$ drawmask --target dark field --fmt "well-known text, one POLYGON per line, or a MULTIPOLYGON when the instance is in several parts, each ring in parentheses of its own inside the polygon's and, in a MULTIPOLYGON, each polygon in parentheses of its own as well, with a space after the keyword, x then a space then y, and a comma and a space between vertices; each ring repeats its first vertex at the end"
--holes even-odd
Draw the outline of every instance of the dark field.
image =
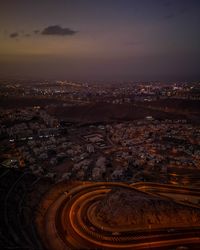
POLYGON ((0 108, 6 109, 23 108, 36 106, 40 106, 43 107, 47 105, 57 104, 61 104, 61 101, 51 98, 45 98, 27 97, 9 97, 7 98, 3 97, 5 98, 0 98, 0 108))
POLYGON ((131 120, 143 119, 147 116, 152 116, 156 119, 182 119, 187 118, 183 115, 179 115, 179 116, 169 113, 151 109, 147 107, 137 106, 129 104, 104 104, 99 103, 97 104, 92 104, 80 106, 62 107, 58 107, 49 109, 49 112, 53 115, 57 116, 58 118, 73 122, 73 121, 82 122, 99 122, 110 121, 131 120))
POLYGON ((126 120, 132 120, 143 119, 147 116, 153 116, 153 118, 161 120, 164 119, 185 119, 190 120, 193 122, 199 122, 200 112, 200 100, 192 100, 170 99, 161 100, 149 102, 141 102, 126 104, 127 103, 121 104, 99 103, 81 104, 75 105, 63 106, 64 102, 61 100, 50 98, 15 98, 10 97, 8 98, 2 98, 0 101, 0 107, 4 109, 8 109, 28 107, 38 106, 45 107, 49 106, 48 108, 48 112, 53 115, 60 119, 71 122, 104 122, 126 120))

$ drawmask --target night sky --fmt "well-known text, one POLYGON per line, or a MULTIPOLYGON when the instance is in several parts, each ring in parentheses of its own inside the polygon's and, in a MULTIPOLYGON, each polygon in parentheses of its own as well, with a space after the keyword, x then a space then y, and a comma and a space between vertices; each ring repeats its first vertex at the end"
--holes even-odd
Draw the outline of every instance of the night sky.
POLYGON ((24 77, 33 78, 47 78, 89 80, 160 80, 164 81, 181 80, 200 80, 200 0, 53 0, 0 0, 0 78, 5 77, 14 78, 24 77))

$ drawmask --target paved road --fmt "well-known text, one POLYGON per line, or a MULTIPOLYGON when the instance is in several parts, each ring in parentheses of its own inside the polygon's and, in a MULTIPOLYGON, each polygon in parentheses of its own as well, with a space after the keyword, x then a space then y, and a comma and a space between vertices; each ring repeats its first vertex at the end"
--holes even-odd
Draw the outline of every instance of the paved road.
MULTIPOLYGON (((164 249, 166 247, 179 246, 185 244, 193 244, 194 247, 190 249, 195 249, 195 245, 200 244, 200 227, 181 228, 177 228, 174 230, 168 230, 159 228, 146 230, 126 229, 112 228, 102 224, 96 219, 94 211, 97 204, 113 187, 121 187, 135 190, 138 192, 144 193, 145 192, 135 188, 134 185, 130 185, 121 183, 102 183, 82 183, 79 185, 60 194, 48 208, 43 218, 44 224, 44 229, 46 241, 49 250, 66 249, 137 249, 164 249)), ((164 185, 154 186, 151 183, 150 189, 162 188, 162 192, 164 192, 165 186, 164 185)), ((198 190, 191 190, 187 192, 194 192, 193 195, 199 195, 198 190)), ((169 192, 170 188, 166 186, 167 192, 169 192)))

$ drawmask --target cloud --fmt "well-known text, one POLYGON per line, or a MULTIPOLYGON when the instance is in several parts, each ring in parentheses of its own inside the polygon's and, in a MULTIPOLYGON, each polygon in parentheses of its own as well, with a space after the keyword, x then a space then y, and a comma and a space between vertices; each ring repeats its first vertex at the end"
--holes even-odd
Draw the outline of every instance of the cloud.
POLYGON ((179 14, 184 14, 190 11, 190 9, 186 7, 182 7, 179 12, 181 13, 179 14))
POLYGON ((69 28, 62 28, 61 26, 57 25, 52 25, 54 26, 49 26, 45 28, 44 29, 41 33, 43 35, 49 35, 62 36, 73 35, 77 33, 77 31, 75 31, 69 28))
POLYGON ((36 29, 36 30, 33 31, 34 34, 38 34, 40 31, 36 29))
POLYGON ((172 5, 172 1, 168 0, 170 1, 165 1, 163 5, 165 6, 163 7, 170 7, 172 5))
POLYGON ((137 46, 142 44, 142 42, 140 41, 128 41, 130 42, 126 42, 125 45, 130 46, 137 46))
POLYGON ((16 38, 20 35, 16 32, 10 34, 10 38, 16 38))
POLYGON ((164 18, 165 19, 171 19, 175 17, 174 14, 167 14, 169 15, 165 15, 164 18))

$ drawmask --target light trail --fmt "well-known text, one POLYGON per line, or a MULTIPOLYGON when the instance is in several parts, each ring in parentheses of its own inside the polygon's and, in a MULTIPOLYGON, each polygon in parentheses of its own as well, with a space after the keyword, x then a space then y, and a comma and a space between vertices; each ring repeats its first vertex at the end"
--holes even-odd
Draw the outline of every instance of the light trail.
MULTIPOLYGON (((49 250, 66 249, 133 249, 137 250, 142 249, 166 249, 166 247, 179 246, 186 244, 193 244, 193 249, 200 243, 200 225, 193 227, 189 227, 185 226, 176 228, 174 232, 170 232, 164 228, 157 228, 149 229, 129 227, 126 229, 125 228, 107 226, 101 223, 95 216, 95 209, 98 204, 112 188, 125 188, 128 190, 133 190, 144 195, 155 192, 155 197, 159 197, 159 190, 170 192, 174 193, 174 191, 182 193, 184 190, 194 196, 200 194, 200 190, 197 189, 193 190, 177 188, 174 190, 168 185, 157 185, 152 183, 148 185, 142 184, 130 185, 122 183, 110 183, 106 182, 96 183, 88 183, 81 183, 78 185, 70 187, 66 185, 66 190, 56 196, 56 199, 47 204, 48 199, 43 201, 46 207, 46 210, 43 217, 41 218, 43 230, 38 230, 44 234, 42 238, 45 239, 45 244, 49 250)), ((55 190, 51 192, 56 192, 56 188, 55 190)))

